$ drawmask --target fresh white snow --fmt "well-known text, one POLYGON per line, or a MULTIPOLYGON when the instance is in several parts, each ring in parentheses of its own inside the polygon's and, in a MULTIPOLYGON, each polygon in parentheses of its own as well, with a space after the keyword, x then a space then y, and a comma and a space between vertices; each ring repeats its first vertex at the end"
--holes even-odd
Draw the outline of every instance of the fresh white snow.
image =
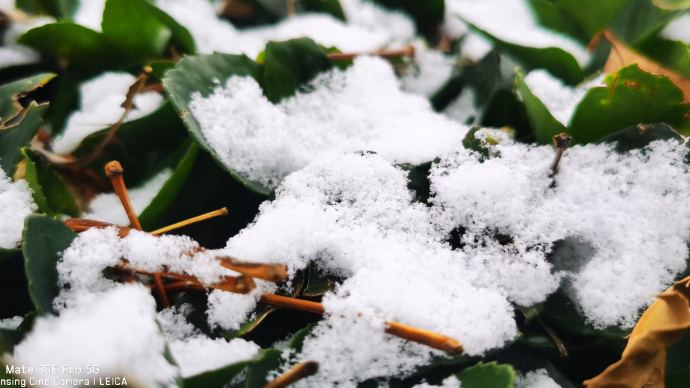
POLYGON ((660 36, 670 40, 674 40, 690 44, 690 14, 687 13, 676 19, 670 23, 660 32, 660 36))
POLYGON ((11 249, 17 249, 17 244, 22 238, 22 231, 24 227, 24 218, 38 209, 32 198, 32 192, 25 180, 12 181, 0 167, 0 218, 2 221, 0 224, 0 248, 11 249))
POLYGON ((539 369, 537 370, 528 372, 527 374, 523 376, 518 374, 516 381, 515 388, 561 388, 561 386, 548 376, 546 369, 539 369))

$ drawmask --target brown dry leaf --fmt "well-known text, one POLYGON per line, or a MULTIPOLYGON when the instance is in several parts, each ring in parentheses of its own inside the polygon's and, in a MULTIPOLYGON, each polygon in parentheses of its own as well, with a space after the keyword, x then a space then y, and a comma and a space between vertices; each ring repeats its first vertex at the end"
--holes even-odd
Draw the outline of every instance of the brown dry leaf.
POLYGON ((664 388, 664 373, 666 349, 679 340, 690 326, 690 276, 676 283, 662 294, 658 298, 645 312, 639 320, 631 334, 628 343, 620 361, 610 366, 598 376, 582 383, 589 388, 664 388))
MULTIPOLYGON (((643 71, 657 75, 662 75, 667 77, 684 92, 684 103, 690 102, 690 80, 684 77, 672 70, 662 66, 662 65, 649 59, 634 51, 624 43, 618 39, 609 31, 605 30, 602 36, 611 43, 612 48, 604 68, 604 73, 611 74, 626 66, 637 63, 639 68, 643 71)), ((596 37, 593 42, 597 39, 596 37)))

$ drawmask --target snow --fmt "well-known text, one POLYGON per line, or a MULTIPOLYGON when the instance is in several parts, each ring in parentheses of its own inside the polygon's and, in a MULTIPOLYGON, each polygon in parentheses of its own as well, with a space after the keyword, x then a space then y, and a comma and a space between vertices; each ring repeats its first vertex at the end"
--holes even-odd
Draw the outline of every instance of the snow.
POLYGON ((159 321, 166 335, 171 353, 179 366, 181 370, 182 377, 190 377, 208 371, 214 370, 243 361, 249 360, 257 355, 260 347, 254 343, 237 338, 230 341, 221 338, 212 339, 203 334, 191 324, 186 321, 186 317, 191 311, 191 305, 185 304, 178 308, 172 307, 165 309, 158 314, 159 321))
POLYGON ((239 330, 242 323, 254 318, 253 312, 262 294, 269 293, 275 293, 278 288, 274 283, 267 282, 259 279, 255 279, 256 284, 256 288, 246 295, 237 294, 218 290, 214 290, 209 293, 207 314, 210 327, 220 327, 227 330, 239 330))
POLYGON ((15 316, 15 317, 3 319, 0 319, 0 329, 12 330, 16 330, 20 325, 22 322, 24 318, 21 316, 15 316))
POLYGON ((286 175, 305 166, 325 151, 331 150, 354 151, 375 151, 390 163, 424 163, 449 150, 463 138, 469 128, 453 122, 434 111, 426 98, 403 92, 390 64, 378 57, 358 57, 351 68, 344 71, 336 69, 321 74, 308 85, 309 92, 301 92, 275 105, 267 100, 257 82, 251 78, 234 76, 223 87, 219 87, 206 99, 197 94, 193 95, 190 105, 191 112, 200 124, 204 136, 225 165, 246 177, 269 187, 276 187, 286 175))
POLYGON ((74 14, 74 22, 81 25, 96 31, 101 32, 102 30, 101 24, 106 3, 106 0, 83 0, 79 1, 79 5, 74 14))
POLYGON ((17 249, 17 243, 21 241, 25 217, 32 213, 38 209, 32 198, 32 192, 25 180, 12 181, 6 175, 4 171, 0 167, 0 218, 2 221, 0 224, 0 248, 13 249, 17 249))
POLYGON ((588 64, 589 56, 585 47, 571 38, 556 33, 539 26, 526 0, 447 0, 446 5, 446 28, 458 33, 462 30, 457 26, 457 22, 451 19, 460 18, 469 23, 503 41, 522 46, 541 48, 555 47, 571 53, 581 66, 588 64))
POLYGON ((427 383, 423 383, 415 385, 413 388, 431 388, 435 387, 444 388, 460 388, 461 386, 461 382, 454 376, 450 376, 442 381, 442 383, 440 386, 436 385, 431 385, 427 383))
POLYGON ((66 379, 81 379, 94 377, 87 374, 87 366, 99 365, 100 376, 125 377, 129 385, 135 382, 140 386, 175 386, 174 380, 178 375, 178 369, 167 361, 164 355, 166 343, 156 321, 156 305, 147 288, 137 284, 119 286, 104 294, 94 303, 88 303, 63 311, 59 317, 48 316, 37 318, 33 329, 14 350, 14 364, 34 368, 33 377, 49 380, 50 384, 59 385, 66 379), (59 374, 43 373, 38 365, 59 365, 59 374), (63 365, 81 369, 81 374, 74 370, 62 370, 63 365))
POLYGON ((561 386, 548 376, 546 369, 540 369, 528 372, 525 376, 517 375, 515 387, 518 388, 561 388, 561 386))
POLYGON ((592 79, 574 88, 564 85, 562 81, 554 77, 545 70, 533 70, 525 78, 526 83, 532 93, 541 100, 555 119, 565 126, 568 126, 574 113, 578 105, 590 88, 604 86, 603 81, 607 74, 598 75, 592 79))
MULTIPOLYGON (((103 193, 95 196, 89 204, 91 213, 83 215, 83 218, 106 222, 124 226, 129 225, 129 220, 125 211, 116 193, 103 193)), ((167 167, 139 187, 127 189, 133 208, 137 215, 140 215, 150 204, 173 174, 173 171, 167 167)))
POLYGON ((667 39, 674 40, 690 44, 690 14, 687 13, 676 19, 670 23, 660 32, 660 36, 667 39))
POLYGON ((674 276, 685 268, 688 251, 686 244, 690 230, 690 215, 685 204, 690 198, 690 185, 682 147, 673 142, 653 142, 649 149, 633 151, 625 155, 617 155, 609 145, 576 146, 565 151, 558 174, 551 179, 549 166, 555 154, 553 147, 517 144, 505 138, 492 148, 492 154, 501 156, 487 159, 477 153, 465 150, 443 157, 430 173, 437 216, 433 218, 439 228, 448 231, 461 225, 467 229, 463 237, 464 247, 479 270, 472 272, 473 285, 498 284, 515 303, 526 305, 540 301, 557 287, 561 277, 567 277, 566 289, 588 319, 598 327, 620 324, 632 327, 643 308, 672 283, 674 276), (564 272, 556 271, 546 259, 553 243, 564 239, 576 249, 591 251, 588 259, 562 251, 553 260, 564 272), (493 237, 494 233, 510 236, 513 242, 502 246, 493 237), (610 287, 613 280, 626 287, 610 287))
MULTIPOLYGON (((136 81, 136 77, 128 73, 122 72, 107 72, 82 84, 80 88, 80 109, 72 114, 69 118, 63 133, 55 137, 53 144, 53 150, 59 154, 69 153, 77 149, 84 138, 91 134, 108 127, 120 120, 125 111, 121 105, 125 102, 127 93, 131 85, 136 81)), ((134 107, 125 118, 125 122, 134 120, 145 116, 157 109, 163 103, 164 97, 156 92, 145 92, 135 95, 134 100, 134 107)))
POLYGON ((512 308, 503 295, 492 289, 475 287, 470 283, 463 252, 452 251, 433 227, 431 214, 425 205, 413 202, 413 195, 407 188, 406 173, 376 155, 345 154, 334 152, 318 158, 307 167, 288 176, 277 190, 275 201, 264 203, 254 223, 228 242, 225 251, 245 260, 286 263, 291 269, 303 268, 312 259, 320 270, 348 278, 337 290, 324 296, 323 304, 327 314, 306 341, 297 361, 314 360, 320 363, 320 373, 307 380, 308 386, 328 386, 337 381, 347 387, 369 378, 407 372, 442 353, 383 333, 385 319, 448 335, 461 341, 468 354, 477 355, 488 349, 501 346, 516 334, 512 308))
POLYGON ((493 44, 481 35, 470 31, 464 38, 461 44, 460 52, 463 58, 466 58, 474 62, 478 62, 486 56, 493 48, 493 44))
POLYGON ((455 99, 443 110, 443 114, 455 121, 462 124, 469 125, 468 121, 478 121, 480 113, 475 104, 475 96, 476 94, 473 88, 466 86, 462 91, 460 95, 455 99))
POLYGON ((128 260, 130 268, 151 272, 170 272, 195 276, 206 286, 218 282, 223 275, 238 276, 236 272, 222 268, 216 259, 223 255, 223 251, 206 250, 202 252, 195 252, 199 246, 197 242, 186 236, 164 235, 159 237, 134 230, 125 238, 118 237, 117 229, 110 227, 103 229, 93 228, 81 233, 62 254, 57 266, 59 281, 62 290, 54 302, 55 307, 60 310, 101 298, 101 294, 115 287, 118 283, 103 276, 103 269, 121 264, 121 258, 128 260))
POLYGON ((406 67, 404 75, 401 80, 403 90, 408 92, 430 97, 440 90, 450 78, 457 61, 457 59, 440 52, 427 47, 422 41, 415 41, 413 45, 416 54, 412 57, 412 64, 406 67))
POLYGON ((42 16, 20 21, 14 21, 5 29, 2 41, 2 47, 0 47, 0 69, 8 67, 35 63, 40 60, 40 53, 29 47, 21 45, 15 43, 20 36, 31 29, 56 21, 51 17, 42 16))

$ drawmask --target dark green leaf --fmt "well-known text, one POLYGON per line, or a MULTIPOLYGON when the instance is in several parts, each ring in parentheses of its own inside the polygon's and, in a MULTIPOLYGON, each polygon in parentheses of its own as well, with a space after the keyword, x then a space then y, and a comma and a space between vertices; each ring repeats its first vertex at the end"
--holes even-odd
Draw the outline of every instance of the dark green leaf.
POLYGON ((153 77, 162 81, 165 78, 165 74, 170 70, 174 69, 177 63, 178 62, 172 61, 156 61, 148 63, 152 70, 151 74, 153 77))
POLYGON ((686 114, 690 109, 690 104, 681 104, 684 98, 683 92, 666 77, 654 75, 641 71, 636 64, 622 68, 617 72, 606 77, 604 81, 608 86, 591 88, 579 104, 572 118, 568 133, 576 144, 582 144, 596 141, 610 134, 622 129, 639 124, 645 124, 663 122, 681 131, 688 124, 686 114))
POLYGON ((184 388, 221 388, 227 385, 232 379, 246 368, 250 363, 250 361, 243 361, 223 367, 219 369, 202 373, 197 375, 185 378, 183 384, 184 388))
POLYGON ((311 332, 317 323, 310 323, 305 327, 296 332, 290 340, 288 346, 289 349, 293 349, 297 353, 301 353, 303 345, 306 338, 311 332))
POLYGON ((22 151, 26 165, 26 173, 25 178, 30 187, 33 191, 32 195, 40 211, 49 215, 54 216, 65 214, 75 218, 79 216, 79 210, 74 198, 60 176, 36 153, 29 148, 24 148, 22 151))
POLYGON ((48 55, 61 58, 74 65, 93 70, 112 69, 121 68, 132 63, 132 59, 115 46, 102 34, 83 26, 68 22, 47 24, 30 30, 18 39, 18 43, 26 45, 48 55))
POLYGON ((686 331, 682 338, 666 351, 666 366, 664 375, 666 388, 685 388, 690 380, 690 350, 690 331, 686 331))
POLYGON ((295 94, 302 86, 310 81, 320 73, 331 69, 333 65, 328 57, 314 41, 308 38, 303 38, 280 42, 270 42, 266 45, 265 54, 264 89, 264 93, 271 102, 276 103, 295 94))
POLYGON ((275 349, 263 349, 260 353, 251 363, 248 368, 247 375, 245 381, 245 388, 263 388, 269 381, 269 372, 276 371, 282 364, 282 351, 275 349))
POLYGON ((539 98, 534 95, 530 90, 524 79, 524 75, 517 70, 516 79, 516 88, 525 106, 532 130, 534 136, 537 142, 544 144, 553 144, 553 136, 567 131, 564 125, 554 118, 546 107, 539 98))
POLYGON ((53 300, 59 294, 57 265, 60 253, 68 248, 77 235, 60 221, 45 215, 29 215, 25 220, 25 227, 23 233, 24 242, 22 248, 25 261, 26 274, 29 284, 29 292, 37 311, 41 314, 54 313, 53 300))
POLYGON ((548 27, 571 35, 579 39, 586 45, 592 37, 609 26, 619 12, 626 4, 630 0, 611 0, 607 1, 587 0, 530 0, 541 22, 548 27))
POLYGON ((473 366, 465 369, 456 375, 460 381, 463 388, 485 388, 489 387, 496 388, 512 388, 514 384, 516 375, 511 365, 499 364, 492 362, 485 364, 481 362, 473 366))
POLYGON ((655 6, 651 0, 629 0, 624 7, 620 10, 611 24, 611 29, 616 37, 630 44, 636 44, 639 40, 643 40, 655 35, 667 24, 672 20, 680 15, 682 11, 665 10, 655 6))
POLYGON ((307 286, 303 291, 303 295, 309 297, 318 296, 322 295, 331 290, 332 290, 336 283, 328 277, 322 274, 316 267, 312 262, 309 267, 307 282, 307 286))
POLYGON ((0 248, 0 263, 17 255, 21 254, 21 249, 17 248, 18 249, 12 249, 0 248))
POLYGON ((42 117, 47 109, 49 104, 38 105, 34 102, 32 102, 21 121, 17 124, 9 128, 0 130, 0 167, 10 179, 15 173, 17 165, 23 157, 20 149, 28 146, 40 127, 43 123, 42 117))
POLYGON ((157 219, 166 213, 177 196, 182 189, 195 163, 199 149, 195 143, 192 143, 184 156, 180 161, 173 173, 150 203, 139 216, 139 220, 144 230, 151 230, 155 227, 157 219))
POLYGON ((690 79, 690 45, 683 42, 663 39, 656 35, 639 41, 633 48, 644 56, 685 77, 690 79))
POLYGON ((405 171, 409 171, 408 176, 409 181, 407 187, 416 193, 415 198, 418 202, 427 203, 431 190, 428 175, 433 162, 428 162, 413 166, 409 164, 396 165, 405 171))
POLYGON ((412 0, 372 0, 375 2, 390 8, 404 11, 414 19, 419 31, 425 34, 432 35, 436 33, 438 28, 444 21, 445 3, 443 0, 428 0, 424 1, 412 0))
POLYGON ((526 324, 531 322, 535 318, 543 311, 544 307, 544 303, 537 303, 530 306, 523 307, 518 305, 517 309, 521 312, 524 317, 524 323, 526 324))
POLYGON ((297 4, 302 3, 306 11, 310 12, 314 12, 327 13, 341 20, 345 21, 345 15, 340 4, 339 0, 302 0, 297 4))
POLYGON ((241 183, 250 190, 258 194, 267 195, 271 193, 269 189, 255 182, 246 179, 230 168, 224 166, 218 156, 206 142, 198 122, 190 113, 189 106, 192 94, 198 92, 204 97, 208 96, 220 85, 224 85, 230 76, 252 76, 259 84, 263 84, 263 68, 255 62, 243 55, 217 54, 201 55, 193 57, 186 57, 179 62, 174 70, 168 71, 164 80, 163 84, 171 99, 176 109, 182 118, 190 134, 203 150, 209 152, 222 168, 230 173, 232 177, 241 183))
POLYGON ((668 126, 661 124, 655 124, 648 126, 635 126, 618 131, 605 137, 598 141, 598 143, 616 143, 615 148, 617 152, 624 153, 634 149, 639 149, 643 148, 653 141, 660 140, 676 140, 680 145, 685 140, 676 132, 668 126))
POLYGON ((19 96, 34 90, 39 87, 43 86, 57 75, 53 73, 41 73, 26 79, 24 79, 0 86, 0 130, 7 121, 19 114, 22 108, 18 101, 19 96))

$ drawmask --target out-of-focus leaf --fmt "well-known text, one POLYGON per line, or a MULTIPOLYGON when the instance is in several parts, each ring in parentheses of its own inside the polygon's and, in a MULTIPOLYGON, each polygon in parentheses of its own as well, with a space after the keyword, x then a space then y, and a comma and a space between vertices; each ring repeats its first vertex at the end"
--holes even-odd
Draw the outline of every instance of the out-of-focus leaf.
POLYGON ((339 0, 302 0, 297 3, 304 6, 305 11, 312 12, 316 12, 327 13, 341 20, 345 21, 345 15, 341 6, 339 0))
POLYGON ((305 327, 296 332, 290 340, 287 348, 293 349, 297 353, 301 353, 303 345, 306 338, 311 332, 316 325, 316 323, 310 323, 305 327))
POLYGON ((60 176, 36 153, 29 148, 24 148, 22 151, 26 165, 26 173, 25 178, 33 192, 32 195, 40 211, 49 215, 54 216, 65 214, 75 218, 79 216, 79 210, 74 198, 60 176))
POLYGON ((559 78, 569 85, 576 85, 583 81, 584 77, 583 71, 575 58, 569 53, 560 48, 554 47, 541 48, 522 46, 506 42, 495 37, 487 32, 482 30, 471 24, 469 24, 471 28, 492 41, 499 50, 515 59, 528 71, 534 69, 545 69, 555 76, 559 78))
POLYGON ((31 77, 0 86, 0 129, 2 129, 8 120, 13 118, 20 113, 22 107, 17 100, 24 94, 34 90, 44 85, 54 78, 57 75, 53 73, 42 73, 31 77))
POLYGON ((0 129, 0 166, 8 177, 12 177, 16 170, 17 165, 23 157, 21 153, 21 149, 28 146, 40 127, 43 123, 42 117, 47 109, 49 104, 38 105, 34 102, 32 102, 21 121, 17 124, 9 128, 4 129, 0 129))
POLYGON ((554 136, 561 133, 567 132, 565 125, 561 123, 553 117, 549 111, 539 98, 534 95, 530 90, 524 79, 524 75, 517 70, 516 79, 516 88, 525 106, 530 123, 535 139, 542 144, 552 144, 554 136))
POLYGON ((167 72, 163 84, 173 103, 193 139, 197 142, 202 149, 210 153, 220 166, 231 174, 231 176, 253 192, 267 196, 271 191, 264 186, 243 177, 230 168, 224 166, 219 157, 206 141, 197 120, 193 117, 189 109, 192 94, 199 92, 202 97, 206 97, 212 93, 214 89, 224 84, 232 76, 251 76, 261 85, 263 81, 263 68, 255 62, 244 55, 236 55, 215 53, 215 54, 187 57, 181 60, 174 69, 167 72))
POLYGON ((310 81, 320 73, 331 69, 333 65, 328 57, 314 41, 308 38, 301 38, 282 42, 268 42, 265 50, 264 93, 269 100, 275 103, 296 93, 300 87, 310 81))
POLYGON ((438 27, 444 22, 445 4, 443 0, 428 0, 424 1, 412 0, 372 0, 375 2, 390 8, 400 10, 405 12, 413 18, 418 30, 425 34, 432 35, 437 32, 438 27))
POLYGON ((672 10, 686 9, 690 8, 690 0, 654 0, 654 4, 658 7, 663 9, 672 10))
MULTIPOLYGON (((643 56, 682 76, 685 80, 690 79, 690 45, 683 42, 663 39, 655 35, 636 43, 635 47, 643 56)), ((638 59, 638 62, 649 65, 647 60, 638 59)), ((690 88, 684 88, 685 93, 689 92, 690 88)), ((665 75, 664 73, 658 73, 665 75)))
POLYGON ((615 148, 617 152, 624 153, 634 149, 638 149, 643 148, 653 141, 660 140, 675 140, 681 145, 685 140, 676 132, 668 126, 661 124, 655 124, 653 125, 639 125, 624 129, 607 136, 598 141, 598 143, 616 143, 615 148))
POLYGON ((625 5, 617 14, 609 27, 617 37, 628 44, 636 44, 639 40, 643 40, 657 34, 658 32, 672 20, 682 14, 682 11, 665 10, 655 6, 652 0, 629 0, 625 5))
POLYGON ((174 69, 177 63, 178 62, 172 61, 155 61, 148 63, 152 70, 151 74, 153 77, 162 81, 165 77, 167 71, 174 69))
POLYGON ((250 364, 248 368, 245 380, 245 388, 262 388, 272 380, 268 377, 268 373, 276 370, 282 365, 282 351, 275 349, 263 349, 260 353, 250 364))
POLYGON ((185 378, 183 384, 183 388, 221 388, 227 385, 230 381, 247 367, 250 363, 250 361, 244 361, 226 366, 212 371, 208 371, 197 375, 185 378))
POLYGON ((587 0, 530 0, 530 3, 541 23, 549 28, 563 32, 577 38, 582 42, 586 44, 600 31, 607 28, 615 18, 618 13, 626 4, 629 0, 611 0, 607 1, 587 0))
POLYGON ((638 388, 644 386, 663 387, 664 372, 666 357, 666 350, 683 337, 684 333, 690 328, 690 277, 676 283, 662 294, 658 298, 641 316, 631 334, 620 361, 610 366, 598 376, 583 383, 587 387, 592 388, 605 387, 638 388))
POLYGON ((575 144, 582 144, 596 141, 610 134, 622 129, 639 124, 645 124, 663 122, 681 131, 688 126, 688 119, 686 115, 690 109, 690 104, 682 104, 684 98, 683 93, 668 77, 653 75, 643 71, 636 65, 630 65, 605 78, 606 87, 595 87, 590 89, 579 104, 571 120, 570 127, 567 132, 575 144))
POLYGON ((17 248, 18 249, 12 249, 0 248, 0 263, 17 255, 21 253, 21 249, 17 248))
POLYGON ((499 364, 495 362, 485 363, 481 362, 473 366, 465 369, 456 375, 460 381, 463 388, 485 388, 489 387, 498 388, 512 388, 514 384, 516 376, 515 372, 511 366, 506 364, 499 364))
POLYGON ((152 230, 155 226, 158 219, 168 210, 183 187, 193 167, 197 157, 199 149, 195 142, 187 146, 188 150, 175 169, 172 175, 166 182, 158 193, 139 216, 139 220, 144 230, 152 230))
POLYGON ((45 215, 29 215, 25 220, 25 227, 23 233, 23 242, 22 250, 25 260, 26 274, 29 284, 29 293, 37 311, 41 314, 54 313, 53 300, 59 294, 58 280, 58 274, 56 266, 61 252, 68 248, 77 235, 59 220, 45 215))

